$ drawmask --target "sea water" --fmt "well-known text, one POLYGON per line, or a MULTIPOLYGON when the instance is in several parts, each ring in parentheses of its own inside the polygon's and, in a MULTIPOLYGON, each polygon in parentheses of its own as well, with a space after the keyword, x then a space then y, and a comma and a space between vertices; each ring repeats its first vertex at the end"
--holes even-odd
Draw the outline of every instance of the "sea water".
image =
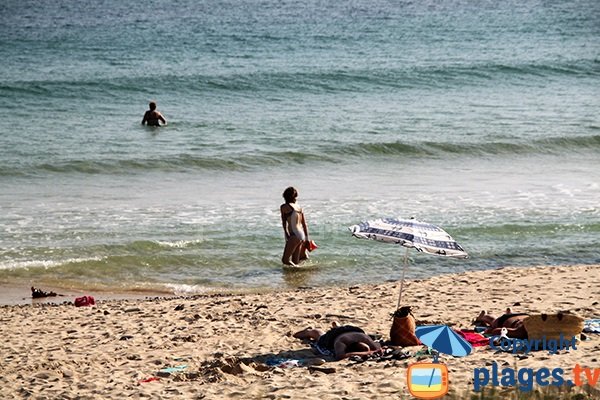
POLYGON ((276 288, 380 282, 400 277, 405 248, 353 238, 347 227, 362 221, 382 217, 412 217, 444 227, 470 254, 468 260, 452 260, 409 251, 408 278, 508 266, 600 263, 600 3, 594 0, 558 1, 401 1, 159 0, 143 2, 6 0, 0 20, 0 282, 116 290, 157 290, 181 294, 216 290, 276 288), (282 271, 283 234, 279 210, 284 188, 296 186, 313 238, 319 246, 302 272, 282 271), (139 122, 152 99, 170 123, 164 128, 143 128, 139 122))

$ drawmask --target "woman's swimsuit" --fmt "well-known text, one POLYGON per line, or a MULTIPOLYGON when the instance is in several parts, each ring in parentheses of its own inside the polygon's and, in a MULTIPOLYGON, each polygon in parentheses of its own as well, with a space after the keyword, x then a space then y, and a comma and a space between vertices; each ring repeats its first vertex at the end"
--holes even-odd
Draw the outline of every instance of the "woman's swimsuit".
POLYGON ((306 236, 301 222, 302 214, 302 209, 298 208, 297 210, 295 206, 291 205, 293 211, 289 213, 288 222, 290 230, 290 234, 294 236, 302 241, 306 241, 306 236))

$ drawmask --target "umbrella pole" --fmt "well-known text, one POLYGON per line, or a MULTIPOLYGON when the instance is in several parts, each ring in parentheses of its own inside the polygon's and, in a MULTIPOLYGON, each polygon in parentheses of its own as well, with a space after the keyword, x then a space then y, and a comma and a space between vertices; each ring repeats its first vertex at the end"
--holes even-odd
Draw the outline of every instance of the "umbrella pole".
POLYGON ((404 265, 401 280, 401 285, 400 289, 399 298, 397 306, 397 309, 401 308, 400 307, 402 294, 403 290, 405 274, 407 269, 408 259, 408 253, 409 249, 407 247, 406 250, 404 258, 404 265))

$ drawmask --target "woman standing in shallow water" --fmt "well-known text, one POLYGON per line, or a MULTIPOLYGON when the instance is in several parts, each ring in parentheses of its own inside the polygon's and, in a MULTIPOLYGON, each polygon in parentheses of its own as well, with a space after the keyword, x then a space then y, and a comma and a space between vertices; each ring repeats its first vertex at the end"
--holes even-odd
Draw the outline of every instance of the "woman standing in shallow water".
POLYGON ((302 208, 296 202, 298 195, 297 190, 293 187, 287 187, 283 193, 285 203, 280 206, 281 216, 284 233, 286 242, 282 259, 283 264, 292 266, 296 266, 302 261, 308 258, 307 251, 309 241, 308 236, 308 231, 302 208))

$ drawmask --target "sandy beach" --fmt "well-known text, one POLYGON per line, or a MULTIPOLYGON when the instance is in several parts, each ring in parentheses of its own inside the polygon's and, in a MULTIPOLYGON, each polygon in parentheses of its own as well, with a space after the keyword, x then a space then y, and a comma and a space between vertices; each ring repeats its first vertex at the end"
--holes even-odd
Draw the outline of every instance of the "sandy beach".
MULTIPOLYGON (((326 329, 334 322, 356 325, 387 340, 399 289, 399 282, 387 282, 382 284, 347 287, 315 288, 257 294, 217 294, 187 298, 157 298, 98 301, 94 307, 76 307, 72 304, 5 305, 0 308, 0 332, 3 338, 0 348, 0 398, 73 399, 174 398, 197 399, 203 398, 348 399, 410 398, 406 385, 406 367, 418 360, 414 355, 421 347, 405 348, 414 356, 404 359, 327 361, 316 369, 287 363, 288 369, 272 365, 286 359, 320 363, 308 345, 292 337, 294 331, 310 326, 326 329)), ((543 313, 568 311, 587 319, 600 318, 600 266, 579 266, 514 268, 438 276, 430 279, 410 282, 405 287, 403 303, 411 305, 418 324, 447 324, 455 328, 471 328, 471 322, 482 308, 499 315, 508 305, 514 312, 543 313)), ((531 352, 526 356, 497 352, 487 347, 477 347, 468 357, 458 358, 443 355, 439 358, 449 369, 449 394, 460 399, 473 389, 474 368, 490 367, 494 361, 499 365, 521 368, 563 368, 567 378, 576 364, 590 368, 600 368, 600 335, 589 334, 574 350, 551 355, 546 351, 531 352)), ((595 389, 586 388, 592 399, 600 393, 598 382, 595 389)))

